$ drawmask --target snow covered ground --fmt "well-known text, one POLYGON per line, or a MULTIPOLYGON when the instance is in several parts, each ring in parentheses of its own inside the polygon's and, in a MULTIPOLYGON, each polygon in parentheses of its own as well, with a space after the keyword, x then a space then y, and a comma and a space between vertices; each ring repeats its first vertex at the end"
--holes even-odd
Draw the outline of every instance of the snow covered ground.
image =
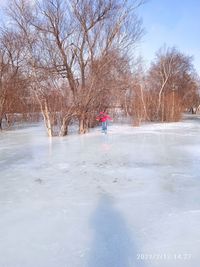
POLYGON ((151 124, 136 128, 125 125, 113 125, 109 127, 108 135, 103 135, 98 127, 85 136, 73 135, 63 138, 48 139, 43 128, 39 126, 0 133, 0 267, 157 267, 200 267, 200 120, 196 119, 178 123, 164 124, 151 124))

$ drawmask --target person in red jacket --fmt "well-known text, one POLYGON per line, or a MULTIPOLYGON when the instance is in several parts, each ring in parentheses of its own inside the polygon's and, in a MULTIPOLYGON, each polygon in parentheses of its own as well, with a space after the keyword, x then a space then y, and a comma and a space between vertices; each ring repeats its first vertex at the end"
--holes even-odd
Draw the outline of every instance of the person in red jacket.
POLYGON ((96 121, 97 120, 102 123, 102 132, 106 134, 107 134, 107 121, 110 120, 112 121, 112 118, 104 112, 100 112, 98 116, 96 117, 96 121))

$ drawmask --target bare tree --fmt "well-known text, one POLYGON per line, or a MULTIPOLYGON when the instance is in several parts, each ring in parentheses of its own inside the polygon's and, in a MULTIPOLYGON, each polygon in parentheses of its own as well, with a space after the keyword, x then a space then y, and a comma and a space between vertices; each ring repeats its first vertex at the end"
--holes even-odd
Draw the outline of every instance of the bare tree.
MULTIPOLYGON (((12 5, 9 8, 9 14, 17 26, 26 44, 27 65, 32 81, 32 87, 42 111, 49 136, 54 135, 53 128, 54 120, 50 118, 55 116, 55 110, 51 111, 51 106, 47 102, 50 92, 56 90, 67 99, 65 104, 62 105, 62 110, 57 110, 56 113, 62 116, 59 134, 64 136, 67 132, 67 127, 72 117, 77 117, 79 121, 79 132, 84 133, 87 129, 89 114, 95 112, 92 109, 96 108, 99 104, 94 105, 95 97, 98 101, 99 88, 96 92, 95 84, 97 76, 91 76, 91 69, 97 66, 96 62, 105 58, 113 50, 118 50, 120 54, 124 54, 131 50, 142 34, 141 21, 135 16, 135 9, 144 1, 132 1, 131 9, 128 5, 126 1, 118 0, 99 0, 95 1, 87 0, 77 1, 79 0, 66 1, 62 0, 40 1, 37 5, 31 6, 23 0, 14 0, 12 5)), ((109 64, 108 60, 104 60, 104 65, 109 64)), ((99 73, 102 67, 98 65, 99 73)))
POLYGON ((148 79, 148 83, 149 89, 152 94, 151 108, 153 112, 151 110, 151 119, 155 120, 168 121, 174 121, 179 120, 182 112, 187 106, 186 96, 197 93, 197 87, 194 86, 195 82, 195 78, 194 71, 192 64, 192 58, 187 56, 180 52, 174 47, 170 48, 166 48, 164 47, 157 53, 157 57, 155 61, 152 65, 149 72, 148 79))
POLYGON ((6 118, 8 125, 11 123, 11 119, 8 120, 9 113, 13 113, 18 111, 22 111, 25 106, 25 86, 27 82, 25 77, 20 70, 20 66, 22 59, 23 61, 22 43, 19 35, 11 31, 2 30, 0 38, 0 127, 2 130, 2 119, 6 118))

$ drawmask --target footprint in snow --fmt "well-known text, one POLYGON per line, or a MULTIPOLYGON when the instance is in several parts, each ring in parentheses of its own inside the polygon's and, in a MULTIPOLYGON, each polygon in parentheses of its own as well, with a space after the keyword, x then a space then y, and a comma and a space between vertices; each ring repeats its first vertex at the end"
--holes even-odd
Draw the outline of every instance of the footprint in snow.
POLYGON ((40 184, 43 183, 43 180, 39 178, 35 179, 34 181, 40 184))

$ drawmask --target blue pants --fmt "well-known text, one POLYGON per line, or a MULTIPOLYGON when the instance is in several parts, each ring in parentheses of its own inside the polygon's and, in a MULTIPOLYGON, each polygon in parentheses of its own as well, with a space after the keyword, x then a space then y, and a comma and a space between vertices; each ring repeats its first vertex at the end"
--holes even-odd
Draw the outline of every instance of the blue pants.
POLYGON ((102 132, 107 133, 107 121, 103 122, 102 123, 102 132))

